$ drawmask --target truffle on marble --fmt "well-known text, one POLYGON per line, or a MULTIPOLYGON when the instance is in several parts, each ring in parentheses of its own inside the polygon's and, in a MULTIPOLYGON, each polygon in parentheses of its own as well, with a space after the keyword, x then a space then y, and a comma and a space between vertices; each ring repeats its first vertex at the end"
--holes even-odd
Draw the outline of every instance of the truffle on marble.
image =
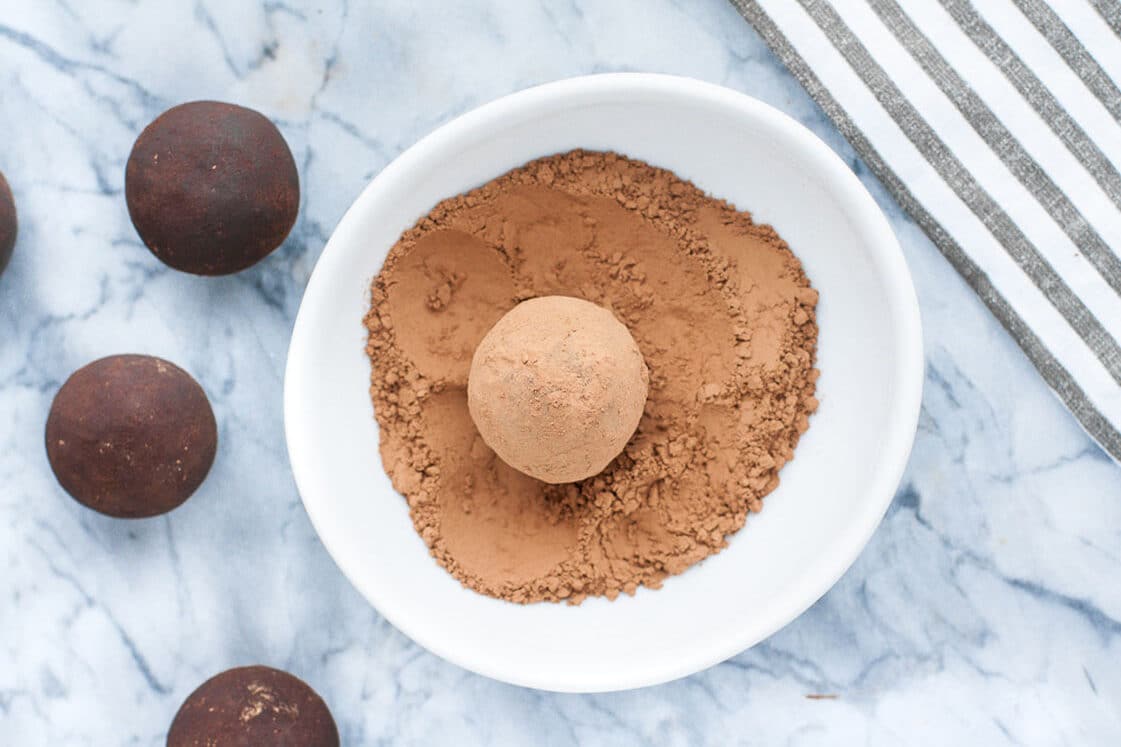
POLYGON ((337 727, 325 702, 311 687, 291 674, 265 666, 248 666, 228 670, 209 679, 188 696, 173 720, 167 738, 167 747, 339 747, 340 741, 337 727))
POLYGON ((13 196, 9 186, 2 172, 0 172, 0 274, 4 271, 12 255, 15 243, 18 227, 16 210, 13 196))
POLYGON ((143 518, 166 513, 186 501, 204 481, 215 458, 217 443, 216 420, 204 390, 187 372, 160 358, 142 355, 117 355, 95 361, 73 373, 55 396, 46 425, 46 447, 50 465, 63 488, 81 504, 107 515, 122 518, 143 518))
POLYGON ((156 118, 138 137, 126 165, 125 192, 130 217, 143 242, 157 258, 175 269, 199 275, 227 275, 254 265, 281 245, 296 221, 299 202, 299 177, 293 155, 277 127, 263 115, 250 109, 222 102, 200 101, 178 105, 156 118))

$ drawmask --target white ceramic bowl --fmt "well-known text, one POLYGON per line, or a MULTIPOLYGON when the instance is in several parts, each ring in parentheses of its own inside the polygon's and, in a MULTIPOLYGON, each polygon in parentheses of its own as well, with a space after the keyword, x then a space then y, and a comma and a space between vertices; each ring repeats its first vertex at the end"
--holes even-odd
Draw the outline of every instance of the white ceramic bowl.
POLYGON ((888 223, 856 177, 831 150, 792 118, 743 94, 689 79, 647 74, 612 74, 565 80, 510 95, 462 116, 423 139, 385 168, 355 201, 328 242, 308 284, 291 340, 285 382, 285 422, 291 463, 306 509, 325 546, 350 581, 393 625, 429 650, 467 669, 511 683, 558 691, 606 691, 660 683, 701 670, 751 646, 790 622, 828 590, 852 563, 877 527, 900 480, 916 430, 923 372, 918 306, 907 267, 888 223), (471 189, 531 159, 575 148, 610 149, 668 169, 774 226, 794 249, 819 293, 819 409, 776 490, 724 551, 651 590, 610 602, 596 597, 577 607, 544 603, 522 607, 465 590, 432 559, 410 522, 405 501, 394 491, 378 457, 378 431, 368 395, 369 364, 364 351, 368 286, 399 234, 440 200, 471 189))

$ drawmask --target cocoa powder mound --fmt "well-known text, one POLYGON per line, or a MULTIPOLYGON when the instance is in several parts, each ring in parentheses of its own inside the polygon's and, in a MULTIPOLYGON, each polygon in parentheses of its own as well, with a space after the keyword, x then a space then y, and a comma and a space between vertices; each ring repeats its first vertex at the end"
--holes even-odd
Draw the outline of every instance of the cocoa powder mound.
POLYGON ((371 308, 365 319, 372 370, 371 393, 381 431, 381 457, 396 489, 406 498, 415 527, 436 560, 465 585, 477 591, 514 602, 581 601, 589 595, 633 594, 640 585, 657 589, 666 578, 719 551, 772 490, 815 409, 816 295, 794 254, 774 230, 666 171, 616 154, 577 150, 531 162, 466 194, 443 201, 399 238, 373 282, 371 308), (581 297, 611 310, 630 330, 649 368, 649 396, 638 429, 624 450, 602 473, 576 483, 549 486, 504 465, 479 437, 467 408, 466 384, 474 348, 499 318, 521 300, 550 295, 581 297))

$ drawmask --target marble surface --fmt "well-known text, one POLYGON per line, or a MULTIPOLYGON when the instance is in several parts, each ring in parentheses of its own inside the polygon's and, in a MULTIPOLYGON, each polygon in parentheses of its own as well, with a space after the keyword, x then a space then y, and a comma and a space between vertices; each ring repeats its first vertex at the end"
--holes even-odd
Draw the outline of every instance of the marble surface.
POLYGON ((14 188, 22 221, 17 253, 0 286, 0 742, 14 745, 159 745, 179 702, 204 678, 231 665, 260 662, 292 670, 311 682, 331 704, 346 744, 972 744, 1116 744, 1121 721, 1121 470, 1085 437, 1007 336, 919 230, 899 210, 810 100, 725 0, 475 0, 471 2, 245 1, 5 0, 0 18, 0 164, 14 188), (616 70, 667 71, 705 79, 758 96, 800 119, 848 160, 890 217, 915 277, 925 323, 928 366, 921 424, 908 472, 883 525, 851 571, 807 613, 763 644, 701 674, 657 688, 595 696, 554 695, 507 686, 460 670, 425 652, 383 621, 337 572, 306 519, 289 472, 282 432, 282 364, 302 288, 331 230, 355 195, 386 163, 425 133, 467 109, 512 90, 571 75, 616 70), (277 120, 297 157, 305 192, 299 224, 284 247, 258 267, 229 279, 199 279, 168 270, 143 250, 128 220, 122 192, 125 157, 142 126, 171 104, 198 98, 227 99, 258 108, 277 120), (123 523, 86 511, 59 490, 47 466, 41 435, 52 394, 73 368, 116 351, 165 355, 196 374, 214 400, 222 445, 210 479, 193 499, 166 518, 123 523))

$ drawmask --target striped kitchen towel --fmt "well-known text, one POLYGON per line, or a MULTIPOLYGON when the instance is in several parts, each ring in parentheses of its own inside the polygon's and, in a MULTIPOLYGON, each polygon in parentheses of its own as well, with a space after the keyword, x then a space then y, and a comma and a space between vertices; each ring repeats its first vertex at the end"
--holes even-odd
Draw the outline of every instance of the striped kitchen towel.
POLYGON ((1121 0, 731 0, 854 146, 857 152, 998 317, 1073 414, 1108 453, 1121 459, 1121 158, 1121 0))

